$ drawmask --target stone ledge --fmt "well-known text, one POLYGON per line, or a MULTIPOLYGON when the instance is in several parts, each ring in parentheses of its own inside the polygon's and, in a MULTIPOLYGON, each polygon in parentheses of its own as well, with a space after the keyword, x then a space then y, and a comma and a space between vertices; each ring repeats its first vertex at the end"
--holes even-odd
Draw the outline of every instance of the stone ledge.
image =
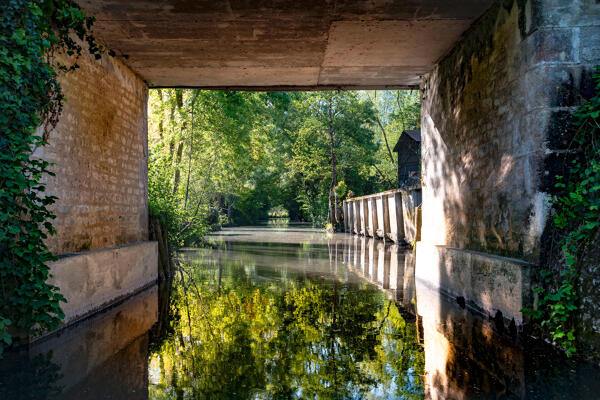
POLYGON ((531 307, 533 300, 531 284, 531 272, 534 265, 518 259, 502 257, 490 254, 453 248, 418 241, 416 248, 416 267, 415 276, 417 280, 452 297, 463 297, 469 306, 491 317, 495 317, 499 310, 506 321, 514 320, 517 326, 521 326, 523 322, 523 315, 521 311, 522 307, 531 307))
POLYGON ((141 289, 148 286, 157 280, 158 265, 158 253, 157 242, 145 241, 108 249, 97 250, 65 256, 54 262, 50 263, 50 283, 59 287, 62 295, 67 299, 67 303, 60 303, 65 315, 61 328, 68 325, 137 292, 141 289))

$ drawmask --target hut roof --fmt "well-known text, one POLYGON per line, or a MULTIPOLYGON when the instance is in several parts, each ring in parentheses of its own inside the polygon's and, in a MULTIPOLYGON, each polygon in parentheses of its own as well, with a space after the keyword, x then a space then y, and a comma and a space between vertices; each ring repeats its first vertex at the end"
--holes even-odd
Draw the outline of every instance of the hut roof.
POLYGON ((400 149, 400 140, 405 136, 411 139, 416 142, 421 142, 421 134, 420 129, 416 130, 404 130, 401 135, 393 150, 394 152, 398 152, 400 149))

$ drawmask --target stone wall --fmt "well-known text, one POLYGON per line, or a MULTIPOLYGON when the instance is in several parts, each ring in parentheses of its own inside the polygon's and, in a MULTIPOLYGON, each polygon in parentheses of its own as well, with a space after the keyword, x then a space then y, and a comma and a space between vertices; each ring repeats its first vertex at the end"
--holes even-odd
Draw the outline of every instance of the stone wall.
POLYGON ((90 315, 153 284, 157 280, 158 268, 158 249, 157 242, 144 241, 114 248, 95 250, 62 257, 49 264, 52 277, 48 283, 59 286, 61 295, 65 296, 66 302, 60 305, 65 315, 61 325, 67 325, 90 315))
POLYGON ((61 83, 67 100, 58 125, 49 137, 49 145, 37 150, 37 155, 55 164, 51 169, 57 175, 48 179, 48 193, 59 197, 53 209, 57 217, 53 223, 58 233, 48 240, 49 248, 57 255, 117 246, 148 239, 147 192, 147 85, 121 62, 107 55, 97 61, 88 56, 82 56, 78 62, 81 68, 61 78, 61 83))
POLYGON ((598 25, 600 21, 599 7, 594 0, 571 1, 569 5, 557 0, 529 1, 506 0, 495 5, 465 34, 463 38, 423 81, 422 89, 423 179, 423 239, 436 244, 520 258, 537 263, 540 257, 541 239, 548 217, 548 201, 554 177, 559 171, 558 155, 568 144, 568 135, 565 129, 569 115, 592 90, 591 73, 593 64, 598 63, 598 25), (441 230, 439 221, 445 222, 441 230))
MULTIPOLYGON (((552 219, 549 201, 554 190, 555 176, 562 174, 572 131, 569 124, 571 115, 593 92, 592 73, 595 65, 600 64, 600 3, 595 0, 506 0, 498 2, 465 33, 462 39, 422 81, 423 244, 481 252, 490 256, 512 257, 552 269, 559 277, 560 251, 553 248, 552 219)), ((598 280, 597 262, 591 261, 584 265, 580 290, 582 308, 579 337, 587 344, 600 343, 600 322, 598 306, 598 280)), ((534 280, 539 275, 538 268, 531 268, 534 280)), ((499 299, 488 299, 494 304, 499 299)))
MULTIPOLYGON (((544 170, 548 171, 542 180, 541 190, 552 192, 552 176, 563 173, 561 166, 565 164, 565 154, 563 150, 567 148, 572 132, 569 122, 570 116, 585 99, 592 96, 594 86, 591 77, 595 65, 600 65, 600 2, 596 0, 582 0, 567 2, 556 0, 546 0, 539 9, 537 21, 542 31, 546 33, 546 40, 540 43, 544 51, 555 54, 554 61, 548 60, 539 67, 538 75, 548 75, 553 85, 548 88, 539 88, 541 94, 547 96, 551 108, 545 114, 546 147, 548 155, 544 162, 544 170), (564 56, 556 50, 557 43, 564 47, 564 56)), ((600 363, 600 280, 600 233, 588 248, 580 267, 580 281, 577 287, 580 298, 577 332, 579 355, 600 363)), ((551 270, 558 276, 562 263, 558 262, 556 246, 552 246, 554 237, 550 221, 542 238, 542 252, 539 263, 551 270)))

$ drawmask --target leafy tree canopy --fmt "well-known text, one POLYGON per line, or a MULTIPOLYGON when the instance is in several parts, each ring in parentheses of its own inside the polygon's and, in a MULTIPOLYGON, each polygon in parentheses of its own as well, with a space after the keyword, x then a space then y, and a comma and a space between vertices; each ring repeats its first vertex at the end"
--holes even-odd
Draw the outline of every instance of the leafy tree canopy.
POLYGON ((167 214, 175 246, 201 236, 212 226, 227 224, 254 224, 267 219, 270 210, 285 210, 290 219, 310 222, 322 226, 327 222, 336 225, 340 220, 340 203, 349 194, 362 195, 392 188, 397 181, 397 162, 388 150, 393 146, 403 130, 418 128, 419 100, 416 92, 396 91, 372 92, 327 91, 321 92, 236 92, 169 89, 151 90, 150 101, 150 156, 149 171, 151 212, 158 214, 167 214))

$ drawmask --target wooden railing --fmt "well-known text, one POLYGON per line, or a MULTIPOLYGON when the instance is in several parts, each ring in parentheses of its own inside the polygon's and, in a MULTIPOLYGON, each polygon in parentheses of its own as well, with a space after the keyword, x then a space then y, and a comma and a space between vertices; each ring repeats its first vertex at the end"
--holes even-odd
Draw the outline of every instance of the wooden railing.
POLYGON ((421 191, 420 187, 404 189, 397 189, 370 195, 346 199, 343 203, 344 227, 346 232, 372 237, 377 239, 390 240, 396 243, 404 242, 413 243, 419 240, 420 230, 421 191))

